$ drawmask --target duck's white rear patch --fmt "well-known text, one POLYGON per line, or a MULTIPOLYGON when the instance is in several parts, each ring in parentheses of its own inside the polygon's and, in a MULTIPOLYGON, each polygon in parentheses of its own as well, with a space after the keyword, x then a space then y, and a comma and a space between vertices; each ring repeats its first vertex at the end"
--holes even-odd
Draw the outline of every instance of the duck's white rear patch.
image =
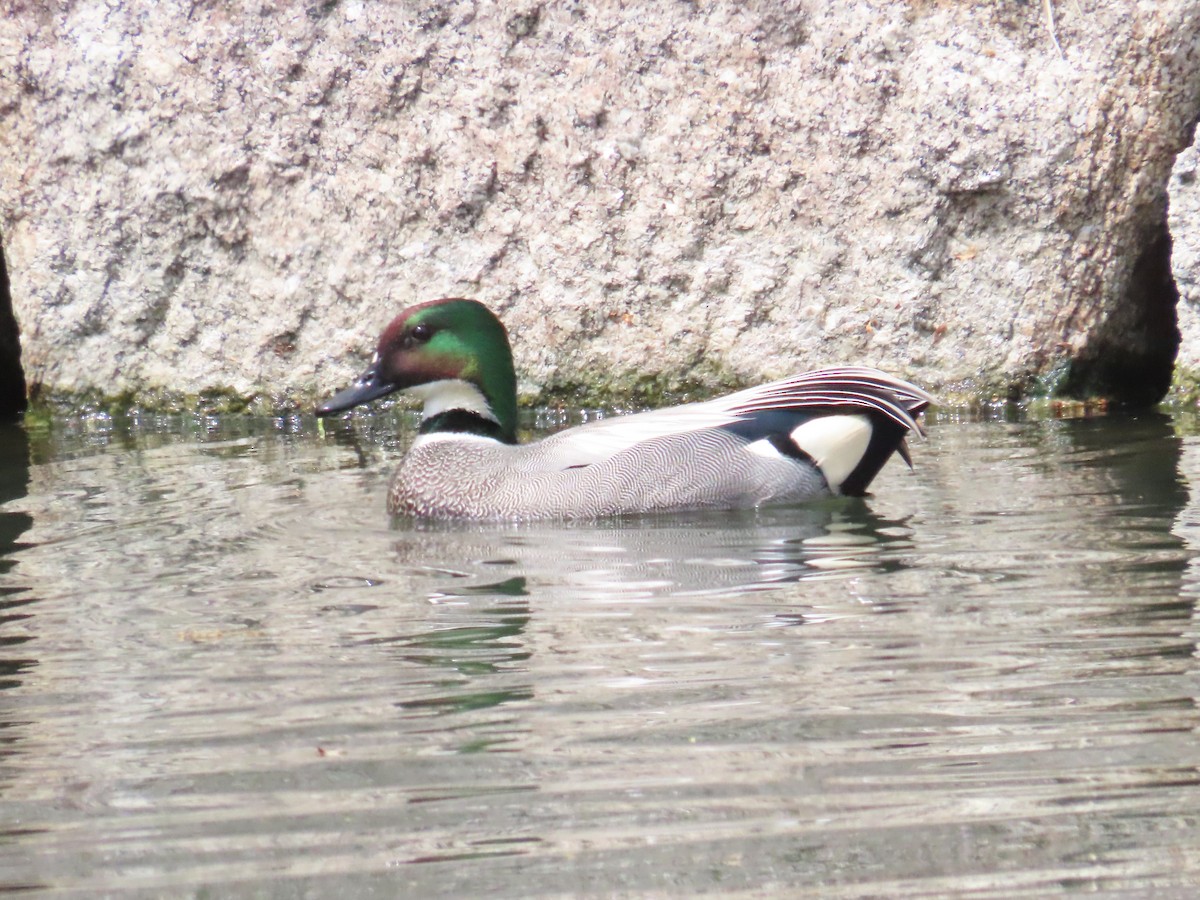
POLYGON ((817 417, 799 426, 791 432, 791 439, 797 446, 810 456, 820 469, 831 489, 838 491, 842 483, 856 468, 865 454, 871 438, 872 428, 870 421, 865 415, 831 415, 817 417))
POLYGON ((749 444, 744 447, 744 451, 759 456, 770 459, 779 459, 784 458, 775 446, 767 439, 760 439, 749 444))

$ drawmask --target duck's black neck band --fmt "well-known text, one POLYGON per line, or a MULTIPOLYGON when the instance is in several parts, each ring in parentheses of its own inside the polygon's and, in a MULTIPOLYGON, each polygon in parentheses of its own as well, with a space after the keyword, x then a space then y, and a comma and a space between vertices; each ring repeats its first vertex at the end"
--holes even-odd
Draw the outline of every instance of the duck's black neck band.
POLYGON ((446 433, 466 433, 491 438, 504 443, 516 444, 515 436, 507 433, 498 422, 473 412, 461 409, 451 409, 439 413, 424 420, 419 429, 419 434, 446 433))

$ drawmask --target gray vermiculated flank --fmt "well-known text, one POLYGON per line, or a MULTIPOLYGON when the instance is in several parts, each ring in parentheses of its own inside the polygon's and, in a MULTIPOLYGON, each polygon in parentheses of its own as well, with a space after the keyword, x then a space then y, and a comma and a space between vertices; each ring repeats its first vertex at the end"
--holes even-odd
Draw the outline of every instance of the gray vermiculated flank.
POLYGON ((748 507, 766 503, 813 499, 830 493, 823 477, 813 466, 752 456, 744 451, 745 441, 717 429, 653 438, 597 464, 513 476, 511 469, 527 449, 474 439, 443 439, 412 448, 393 478, 388 507, 394 513, 441 517, 494 518, 571 518, 710 507, 748 507))

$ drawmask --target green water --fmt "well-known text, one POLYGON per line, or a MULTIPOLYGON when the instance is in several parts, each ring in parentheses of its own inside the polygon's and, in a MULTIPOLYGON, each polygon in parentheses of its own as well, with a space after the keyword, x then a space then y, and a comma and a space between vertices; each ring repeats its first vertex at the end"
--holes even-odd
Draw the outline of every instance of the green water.
POLYGON ((942 412, 914 450, 915 470, 889 465, 868 500, 734 515, 711 514, 586 525, 390 527, 383 509, 387 476, 409 434, 394 435, 395 417, 338 421, 319 433, 314 419, 73 418, 0 432, 0 889, 66 896, 588 896, 639 895, 1005 896, 1087 892, 1189 894, 1200 886, 1200 756, 1195 601, 1200 585, 1200 438, 1190 416, 989 422, 942 412))

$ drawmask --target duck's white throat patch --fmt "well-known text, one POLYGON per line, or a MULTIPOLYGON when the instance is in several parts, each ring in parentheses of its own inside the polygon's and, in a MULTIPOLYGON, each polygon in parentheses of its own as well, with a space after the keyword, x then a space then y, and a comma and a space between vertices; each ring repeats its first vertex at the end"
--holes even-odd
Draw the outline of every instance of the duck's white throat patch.
POLYGON ((422 418, 427 419, 451 410, 463 410, 477 414, 493 421, 498 421, 482 392, 474 385, 459 379, 447 379, 427 383, 408 389, 408 393, 424 402, 422 418))

